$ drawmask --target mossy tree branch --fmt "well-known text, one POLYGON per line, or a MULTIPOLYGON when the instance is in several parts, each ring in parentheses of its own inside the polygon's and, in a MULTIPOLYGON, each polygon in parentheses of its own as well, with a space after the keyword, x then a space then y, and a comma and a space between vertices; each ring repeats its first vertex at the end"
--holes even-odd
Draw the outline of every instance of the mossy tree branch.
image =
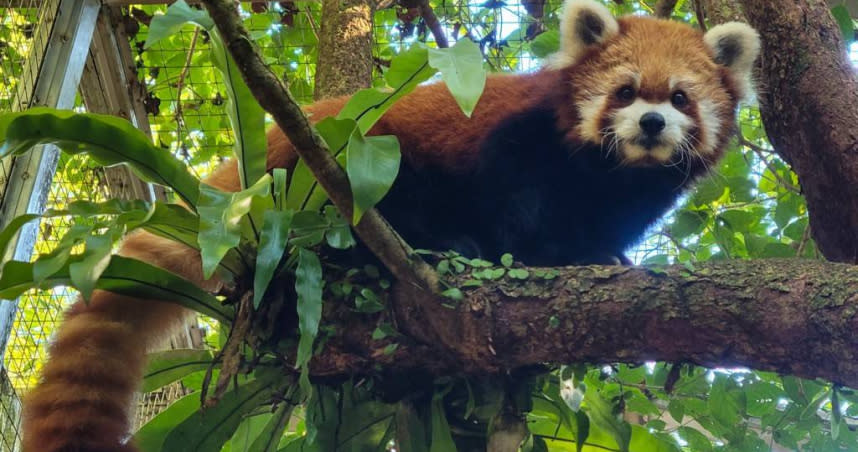
MULTIPOLYGON (((352 218, 352 196, 347 175, 338 164, 321 138, 288 90, 261 57, 243 25, 234 0, 204 0, 204 4, 222 36, 245 81, 262 108, 271 114, 277 124, 284 132, 335 205, 345 218, 352 218)), ((413 252, 376 210, 372 209, 364 214, 361 220, 355 227, 357 234, 368 247, 399 280, 426 289, 435 290, 437 277, 434 271, 413 252)))
POLYGON ((327 348, 311 363, 312 375, 326 376, 373 373, 380 367, 387 371, 430 375, 489 374, 545 363, 591 362, 598 363, 659 361, 686 362, 709 367, 741 366, 810 378, 820 378, 858 388, 858 270, 856 266, 805 260, 774 259, 770 260, 722 261, 700 264, 690 271, 684 266, 673 266, 658 270, 636 267, 567 267, 554 279, 500 280, 466 292, 466 299, 455 308, 442 307, 451 300, 425 294, 401 284, 392 290, 393 319, 402 335, 396 353, 388 355, 382 351, 390 342, 370 339, 378 320, 368 315, 355 314, 331 319, 340 335, 327 341, 327 348))

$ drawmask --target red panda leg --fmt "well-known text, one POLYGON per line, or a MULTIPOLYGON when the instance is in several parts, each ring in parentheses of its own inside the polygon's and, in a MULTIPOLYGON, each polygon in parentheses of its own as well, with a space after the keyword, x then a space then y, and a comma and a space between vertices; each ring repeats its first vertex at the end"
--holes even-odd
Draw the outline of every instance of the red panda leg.
MULTIPOLYGON (((88 304, 78 301, 66 314, 49 351, 49 358, 44 366, 40 383, 25 396, 23 414, 23 452, 128 452, 137 450, 131 445, 122 443, 128 437, 135 393, 139 387, 144 369, 147 349, 160 343, 190 312, 175 304, 133 298, 97 290, 88 304)), ((201 283, 199 254, 178 244, 147 233, 135 233, 124 242, 120 254, 142 260, 169 270, 197 283, 201 283)))

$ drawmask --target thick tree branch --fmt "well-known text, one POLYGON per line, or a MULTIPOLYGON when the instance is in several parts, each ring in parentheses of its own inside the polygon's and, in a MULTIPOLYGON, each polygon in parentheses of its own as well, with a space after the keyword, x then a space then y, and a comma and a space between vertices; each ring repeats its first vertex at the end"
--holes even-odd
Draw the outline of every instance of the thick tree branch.
MULTIPOLYGON (((825 3, 802 0, 787 2, 776 0, 736 0, 742 5, 748 20, 760 33, 763 43, 760 99, 762 118, 770 140, 781 157, 790 163, 798 175, 807 201, 813 233, 819 248, 827 259, 845 262, 858 262, 858 191, 852 188, 858 187, 858 134, 854 133, 858 118, 858 80, 848 58, 840 32, 825 3)), ((709 2, 719 4, 732 2, 709 2)))
MULTIPOLYGON (((235 60, 245 81, 258 102, 274 119, 278 126, 282 129, 335 205, 345 218, 352 218, 352 197, 348 178, 295 100, 277 77, 260 57, 241 21, 234 0, 204 0, 205 5, 223 38, 231 55, 235 60)), ((373 209, 364 214, 360 222, 355 226, 355 230, 365 244, 399 280, 413 286, 434 290, 437 283, 435 272, 417 256, 380 215, 377 210, 373 209)))
POLYGON ((314 359, 312 372, 316 377, 375 372, 379 365, 389 372, 412 372, 419 375, 488 374, 542 363, 671 361, 688 362, 710 367, 743 366, 811 378, 817 377, 858 388, 858 267, 818 261, 788 260, 760 260, 756 261, 722 261, 698 265, 692 272, 683 266, 669 267, 662 271, 636 267, 567 267, 554 280, 530 279, 524 281, 504 280, 466 291, 466 299, 455 308, 441 307, 450 299, 435 298, 401 284, 392 291, 395 321, 402 336, 395 354, 382 352, 389 342, 370 339, 377 320, 371 316, 355 314, 333 320, 340 335, 327 341, 327 349, 314 359))

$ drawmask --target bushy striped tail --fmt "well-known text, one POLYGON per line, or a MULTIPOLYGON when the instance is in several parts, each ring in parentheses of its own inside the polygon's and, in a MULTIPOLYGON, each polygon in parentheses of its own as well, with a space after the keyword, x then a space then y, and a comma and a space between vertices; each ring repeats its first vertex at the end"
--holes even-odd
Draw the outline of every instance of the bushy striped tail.
MULTIPOLYGON (((88 304, 78 301, 67 313, 49 350, 49 358, 43 367, 41 382, 24 397, 23 420, 23 452, 103 452, 136 451, 133 445, 125 443, 128 437, 135 393, 139 387, 144 369, 147 349, 168 337, 172 329, 180 324, 189 312, 175 304, 133 298, 97 290, 88 304)), ((138 233, 129 237, 124 243, 120 254, 141 259, 179 274, 193 281, 201 282, 198 254, 173 242, 145 233, 138 233)))

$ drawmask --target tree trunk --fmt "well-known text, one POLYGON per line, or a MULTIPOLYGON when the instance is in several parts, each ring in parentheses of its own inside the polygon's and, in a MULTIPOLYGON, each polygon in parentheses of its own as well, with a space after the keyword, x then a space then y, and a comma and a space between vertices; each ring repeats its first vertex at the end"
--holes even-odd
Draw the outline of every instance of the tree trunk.
MULTIPOLYGON (((737 0, 745 9, 748 22, 760 32, 763 42, 759 99, 764 126, 777 153, 789 163, 798 175, 807 202, 813 235, 821 252, 832 261, 858 263, 858 144, 858 81, 847 55, 841 34, 825 2, 808 0, 737 0)), ((706 3, 719 4, 734 3, 713 0, 706 3)))
POLYGON ((373 11, 369 0, 323 0, 318 50, 318 57, 315 76, 315 89, 314 96, 316 100, 350 94, 371 85, 372 71, 373 24, 372 15, 373 11))

